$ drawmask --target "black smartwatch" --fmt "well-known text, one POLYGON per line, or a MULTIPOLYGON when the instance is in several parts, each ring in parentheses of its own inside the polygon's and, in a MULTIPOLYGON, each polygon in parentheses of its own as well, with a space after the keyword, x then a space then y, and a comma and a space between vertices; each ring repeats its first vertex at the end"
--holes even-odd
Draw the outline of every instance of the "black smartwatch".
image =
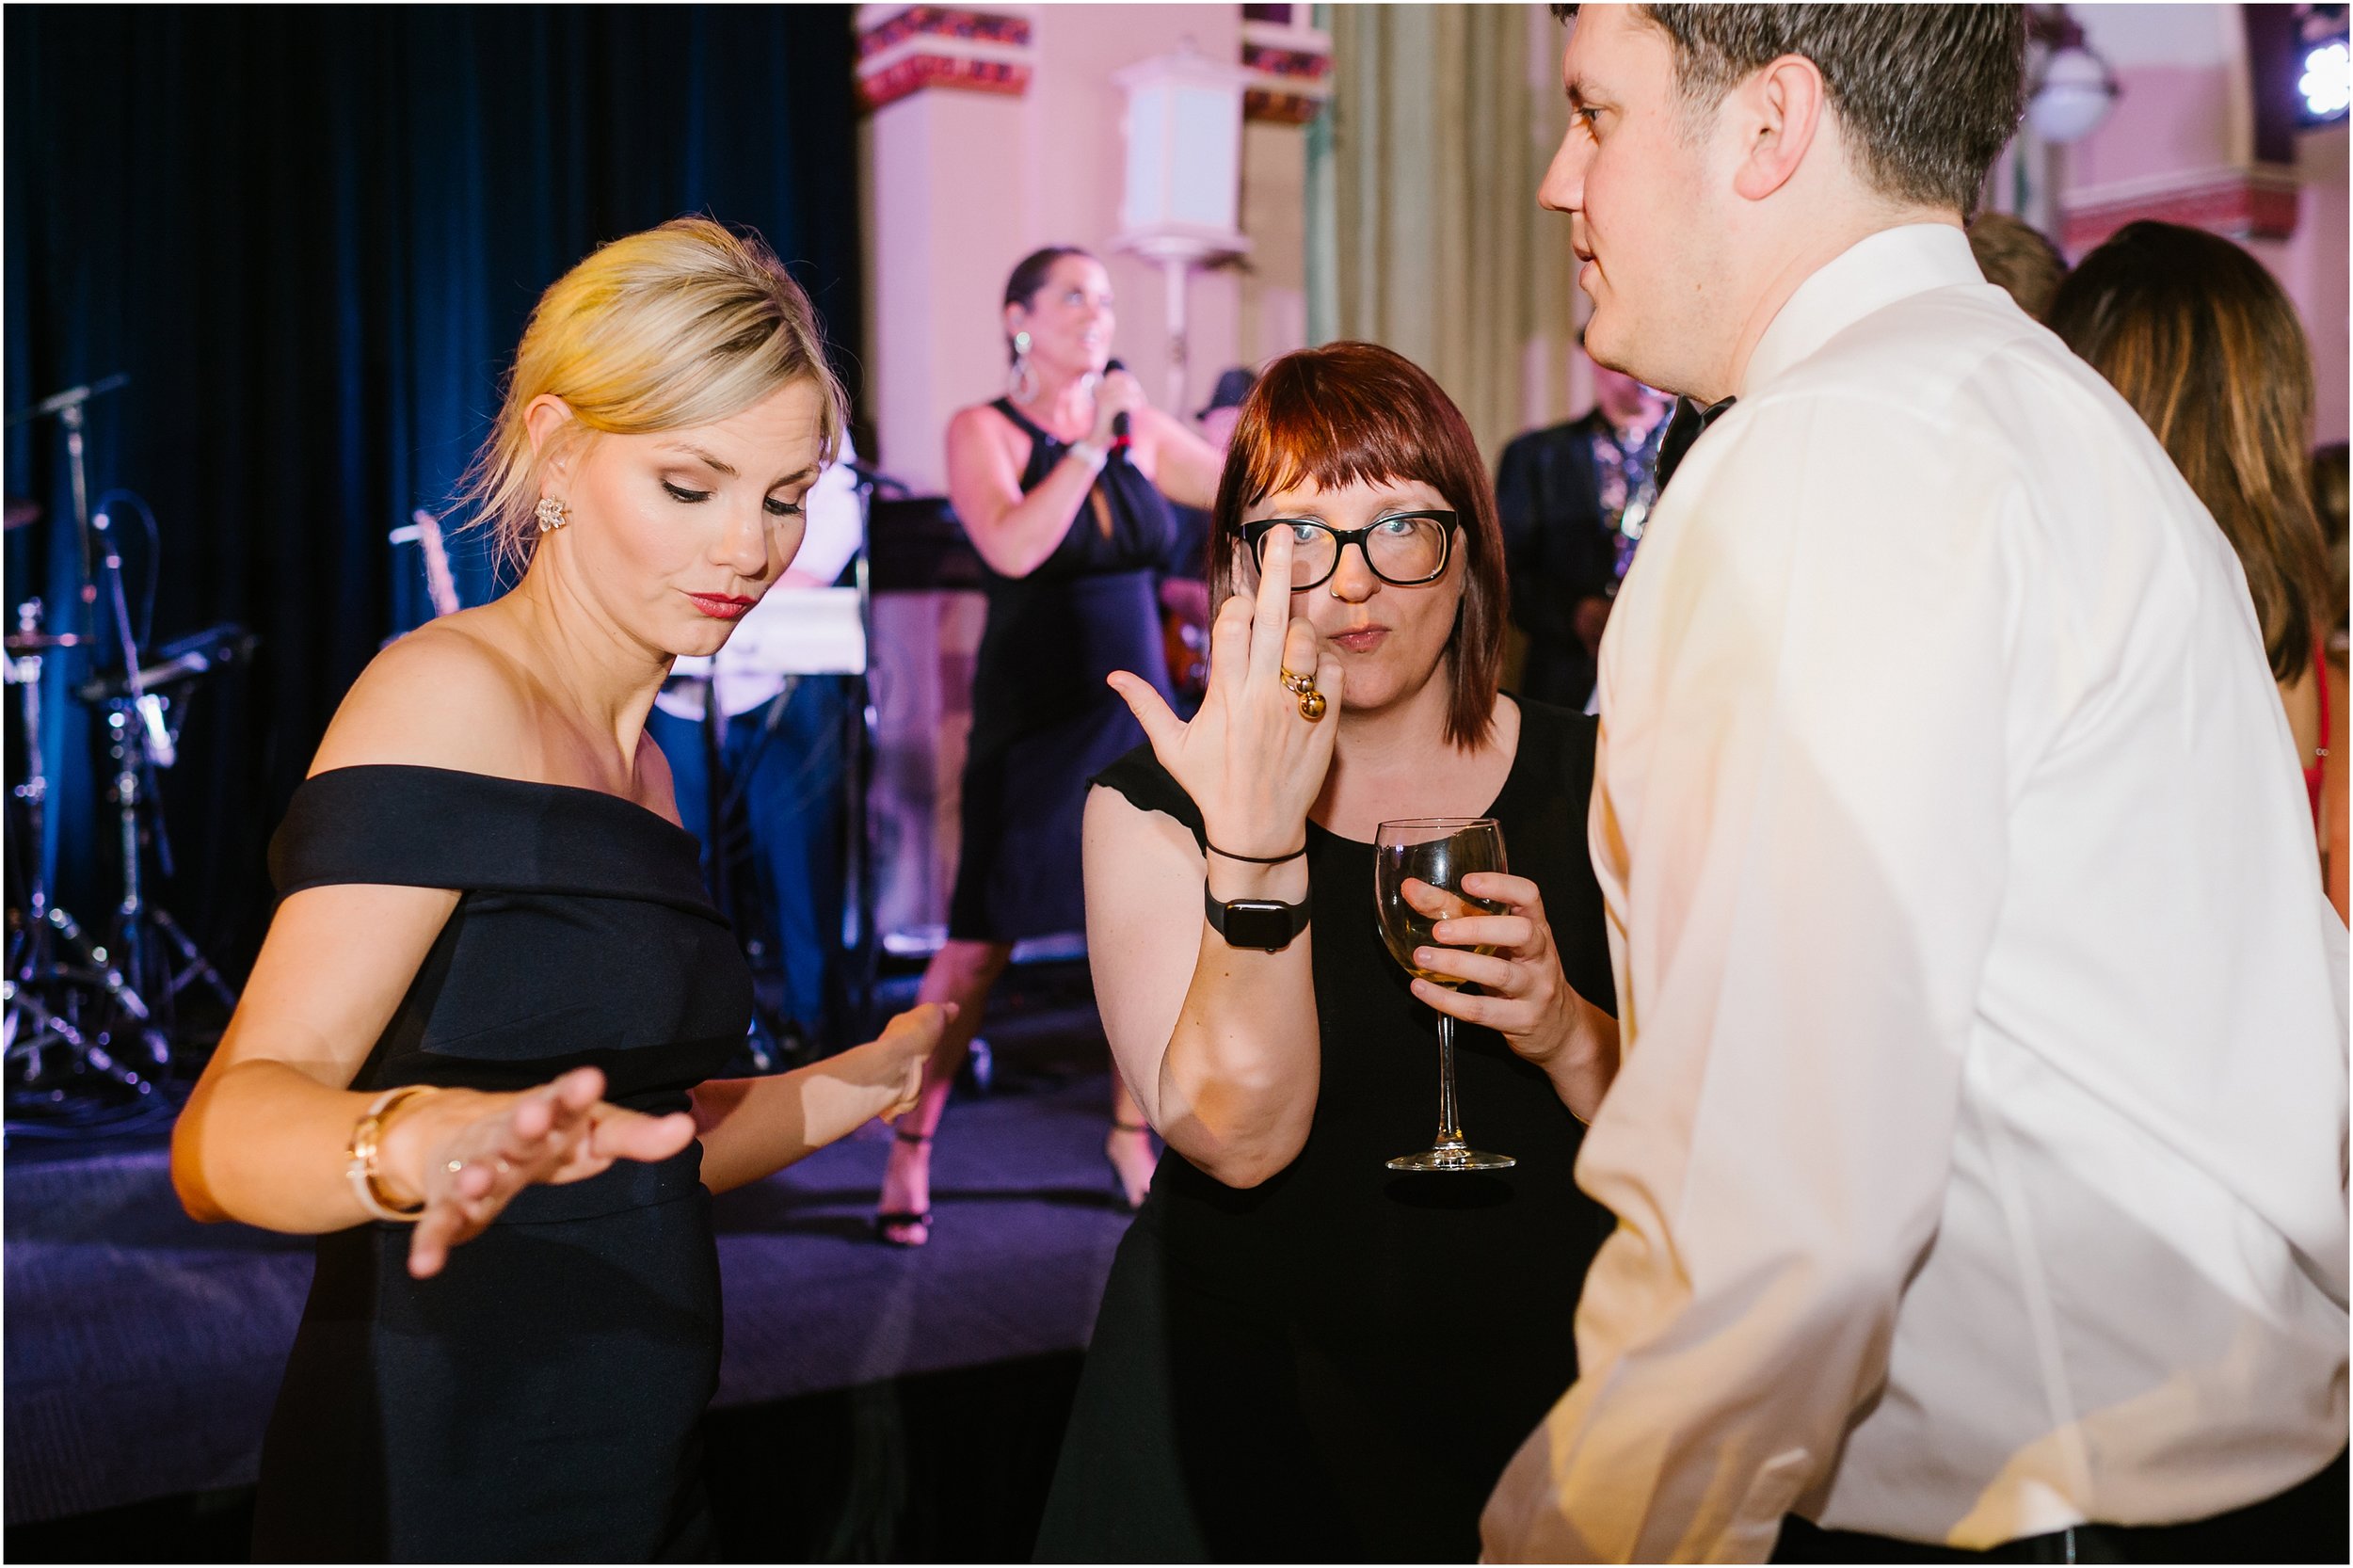
POLYGON ((1222 903, 1204 885, 1205 913, 1211 927, 1229 947, 1272 952, 1281 951, 1308 927, 1311 904, 1305 900, 1295 904, 1262 899, 1245 899, 1222 903))

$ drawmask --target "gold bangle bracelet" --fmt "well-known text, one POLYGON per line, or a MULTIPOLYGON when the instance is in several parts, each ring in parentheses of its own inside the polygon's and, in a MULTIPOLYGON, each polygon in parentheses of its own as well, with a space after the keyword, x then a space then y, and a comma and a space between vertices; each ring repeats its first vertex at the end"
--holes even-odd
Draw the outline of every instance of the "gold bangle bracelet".
POLYGON ((346 1176, 363 1209, 375 1220, 394 1223, 413 1222, 424 1209, 423 1200, 408 1208, 396 1208, 388 1202, 378 1183, 379 1135, 384 1122, 395 1108, 411 1098, 440 1092, 436 1085, 413 1084, 392 1088, 376 1096, 355 1125, 347 1145, 346 1176))

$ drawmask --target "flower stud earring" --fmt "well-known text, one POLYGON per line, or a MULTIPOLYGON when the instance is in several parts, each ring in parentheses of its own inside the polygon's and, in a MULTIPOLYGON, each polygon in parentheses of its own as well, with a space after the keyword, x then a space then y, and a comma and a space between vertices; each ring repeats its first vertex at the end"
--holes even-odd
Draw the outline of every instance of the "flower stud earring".
POLYGON ((568 520, 567 504, 553 497, 542 497, 534 510, 541 536, 553 533, 565 526, 568 520))

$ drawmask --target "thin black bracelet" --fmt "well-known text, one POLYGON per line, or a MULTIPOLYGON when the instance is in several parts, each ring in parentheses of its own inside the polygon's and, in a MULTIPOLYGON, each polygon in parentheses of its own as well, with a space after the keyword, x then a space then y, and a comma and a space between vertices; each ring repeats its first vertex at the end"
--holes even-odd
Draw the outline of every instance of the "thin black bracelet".
POLYGON ((1305 841, 1300 848, 1282 856, 1264 857, 1234 854, 1218 848, 1204 838, 1203 841, 1209 852, 1232 860, 1261 865, 1273 865, 1284 863, 1305 856, 1308 851, 1305 841))

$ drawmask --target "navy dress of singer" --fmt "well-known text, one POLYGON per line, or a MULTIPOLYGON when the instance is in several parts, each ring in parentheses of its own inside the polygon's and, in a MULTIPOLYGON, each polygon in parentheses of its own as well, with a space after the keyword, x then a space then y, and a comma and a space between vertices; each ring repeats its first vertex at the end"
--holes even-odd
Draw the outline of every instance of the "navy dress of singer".
MULTIPOLYGON (((1582 1130, 1544 1075, 1487 1029, 1457 1026, 1458 1110, 1473 1146, 1517 1157, 1517 1167, 1486 1174, 1391 1173, 1385 1160, 1427 1146, 1437 1114, 1435 1015, 1414 998, 1376 928, 1373 847, 1308 824, 1313 984, 1321 1036, 1321 1083, 1305 1144, 1290 1166, 1251 1190, 1227 1188, 1171 1149, 1114 1256, 1037 1544, 1041 1562, 1469 1561, 1479 1556, 1479 1513, 1506 1463, 1577 1374, 1571 1322, 1588 1265, 1615 1223, 1572 1178, 1582 1130)), ((1589 1001, 1615 1010, 1601 898, 1586 848, 1595 721, 1526 701, 1508 778, 1486 813, 1501 823, 1510 870, 1538 884, 1566 979, 1589 1001)), ((1140 808, 1174 816, 1201 842, 1202 819, 1193 801, 1144 747, 1100 776, 1140 808)))
MULTIPOLYGON (((950 914, 951 937, 1004 942, 1084 929, 1080 866, 1081 814, 1090 778, 1144 739, 1125 702, 1103 682, 1110 672, 1124 669, 1149 682, 1173 702, 1159 616, 1158 585, 1177 533, 1169 506, 1148 479, 1122 455, 1113 455, 1048 559, 1026 577, 986 577, 987 614, 973 680, 973 722, 962 789, 960 857, 950 914)), ((1032 449, 1020 480, 1025 494, 1043 481, 1068 447, 1022 415, 1008 399, 991 406, 1031 438, 1032 449)))
MULTIPOLYGON (((257 1560, 543 1561, 692 1560, 711 1553, 694 1433, 716 1384, 721 1321, 717 1256, 697 1144, 662 1163, 621 1162, 587 1181, 525 1189, 483 1235, 453 1250, 441 1274, 420 1282, 407 1274, 408 1226, 373 1223, 319 1238, 313 1282, 264 1447, 255 1534, 257 1560)), ((595 791, 414 766, 358 766, 319 773, 297 789, 270 852, 280 895, 338 883, 458 888, 462 896, 352 1085, 366 1092, 416 1082, 493 1091, 522 1090, 583 1064, 602 1068, 613 1102, 656 1114, 686 1109, 690 1088, 717 1071, 748 1028, 753 986, 730 929, 707 897, 694 837, 640 805, 595 791)))

